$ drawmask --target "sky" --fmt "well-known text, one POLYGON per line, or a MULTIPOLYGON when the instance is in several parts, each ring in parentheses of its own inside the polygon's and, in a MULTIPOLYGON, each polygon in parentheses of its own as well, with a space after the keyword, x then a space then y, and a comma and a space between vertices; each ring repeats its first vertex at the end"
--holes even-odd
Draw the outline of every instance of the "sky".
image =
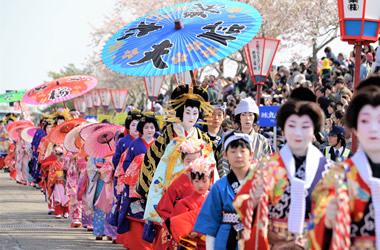
MULTIPOLYGON (((90 46, 90 34, 92 30, 90 24, 100 26, 104 20, 104 16, 111 13, 117 0, 0 0, 0 85, 0 94, 8 90, 16 90, 29 89, 51 79, 47 75, 49 71, 58 71, 70 63, 74 64, 81 69, 87 57, 95 49, 90 46)), ((281 49, 277 54, 274 63, 279 65, 291 58, 291 51, 281 49)), ((335 53, 349 51, 350 46, 336 39, 331 45, 335 53)), ((232 76, 230 72, 225 72, 225 76, 232 76)), ((323 56, 322 50, 318 56, 323 56)))
POLYGON ((101 24, 104 16, 112 12, 116 0, 0 0, 0 93, 4 93, 7 90, 16 90, 29 89, 50 80, 47 74, 50 71, 58 71, 68 64, 73 63, 79 68, 83 66, 86 56, 90 55, 93 49, 90 45, 90 34, 92 30, 90 23, 97 26, 101 24))

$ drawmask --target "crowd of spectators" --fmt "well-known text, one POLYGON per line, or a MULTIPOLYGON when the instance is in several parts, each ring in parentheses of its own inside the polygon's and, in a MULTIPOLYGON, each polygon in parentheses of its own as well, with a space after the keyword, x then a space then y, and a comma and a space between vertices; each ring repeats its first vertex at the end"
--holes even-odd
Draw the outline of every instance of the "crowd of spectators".
MULTIPOLYGON (((325 117, 325 125, 323 131, 315 135, 315 145, 322 150, 328 146, 334 146, 329 143, 328 136, 334 136, 333 127, 338 126, 334 131, 338 129, 342 129, 344 134, 344 140, 345 148, 351 149, 351 132, 346 129, 343 118, 347 107, 352 97, 354 85, 353 81, 355 66, 355 47, 347 58, 343 53, 335 54, 329 46, 324 49, 325 56, 315 63, 317 65, 315 73, 313 69, 314 61, 310 58, 304 62, 293 62, 290 67, 282 66, 273 66, 269 76, 262 87, 262 91, 260 103, 261 106, 279 106, 287 100, 292 90, 299 87, 309 88, 315 95, 316 99, 324 113, 325 117)), ((243 72, 234 77, 227 77, 211 75, 206 76, 200 84, 204 87, 206 87, 209 94, 210 101, 221 99, 225 102, 227 115, 222 125, 224 130, 236 129, 238 126, 234 118, 234 110, 241 100, 248 97, 251 97, 256 100, 257 86, 253 82, 248 72, 243 72)), ((380 76, 380 50, 370 45, 363 47, 361 56, 360 77, 360 81, 371 75, 375 75, 380 76)), ((284 142, 281 131, 277 130, 276 143, 273 142, 274 135, 273 128, 260 127, 259 120, 255 124, 255 130, 262 134, 270 140, 274 149, 280 149, 284 142)), ((162 112, 162 107, 167 106, 168 99, 161 95, 155 107, 155 112, 162 112)))

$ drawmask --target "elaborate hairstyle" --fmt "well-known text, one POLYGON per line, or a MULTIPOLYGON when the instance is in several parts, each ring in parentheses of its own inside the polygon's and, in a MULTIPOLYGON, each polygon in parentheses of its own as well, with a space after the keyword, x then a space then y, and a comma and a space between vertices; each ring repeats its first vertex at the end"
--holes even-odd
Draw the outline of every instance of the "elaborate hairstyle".
POLYGON ((46 134, 46 127, 49 125, 54 125, 54 123, 55 123, 53 119, 44 119, 43 124, 43 129, 46 134))
POLYGON ((171 96, 170 104, 171 108, 175 110, 175 116, 178 117, 182 122, 183 118, 184 110, 188 107, 194 107, 198 108, 199 112, 199 118, 203 118, 203 112, 210 113, 212 109, 210 104, 208 101, 209 97, 208 96, 207 90, 199 86, 190 87, 187 85, 182 85, 175 88, 171 96))
POLYGON ((142 134, 143 134, 143 129, 145 125, 145 124, 149 123, 153 123, 154 127, 155 127, 155 131, 159 131, 159 126, 157 120, 152 112, 147 112, 143 114, 143 115, 140 119, 137 126, 137 131, 142 134))
POLYGON ((346 111, 345 120, 345 124, 348 128, 353 129, 351 128, 357 129, 357 122, 359 113, 362 108, 367 104, 372 106, 375 107, 380 105, 380 87, 379 87, 372 85, 368 85, 368 86, 360 88, 355 95, 351 101, 346 111))
POLYGON ((277 113, 276 120, 277 125, 284 131, 285 124, 287 119, 292 115, 302 116, 305 115, 309 116, 313 123, 314 127, 314 133, 318 133, 320 130, 323 123, 323 118, 322 111, 317 103, 312 102, 308 101, 299 101, 292 99, 282 105, 279 109, 277 113))
POLYGON ((208 177, 212 178, 213 172, 213 170, 216 165, 216 164, 212 162, 207 158, 209 156, 205 156, 205 157, 198 158, 193 161, 189 166, 190 166, 191 174, 191 180, 193 180, 197 178, 201 180, 204 179, 205 176, 210 176, 208 177))
POLYGON ((130 128, 130 125, 133 120, 138 120, 142 117, 141 112, 140 110, 135 109, 128 112, 128 114, 127 119, 126 117, 124 125, 127 130, 131 129, 130 128))

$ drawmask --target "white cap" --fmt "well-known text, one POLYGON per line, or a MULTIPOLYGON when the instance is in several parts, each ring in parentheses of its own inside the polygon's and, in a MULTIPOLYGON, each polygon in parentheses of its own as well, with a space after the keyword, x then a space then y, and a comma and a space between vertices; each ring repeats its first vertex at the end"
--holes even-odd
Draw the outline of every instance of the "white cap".
POLYGON ((236 115, 246 112, 250 112, 259 115, 259 111, 258 107, 255 102, 251 97, 247 97, 249 98, 242 99, 238 105, 237 106, 234 113, 236 115))

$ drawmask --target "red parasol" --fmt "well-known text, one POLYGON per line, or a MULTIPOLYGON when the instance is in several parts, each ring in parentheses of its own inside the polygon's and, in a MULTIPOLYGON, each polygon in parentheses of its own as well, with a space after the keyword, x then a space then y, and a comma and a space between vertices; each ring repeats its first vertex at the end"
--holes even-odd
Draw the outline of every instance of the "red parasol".
POLYGON ((35 105, 50 104, 62 102, 75 98, 84 94, 94 88, 97 84, 97 80, 95 77, 84 75, 74 75, 60 78, 43 84, 36 87, 30 90, 25 94, 23 98, 23 102, 35 105))
POLYGON ((72 119, 64 122, 57 126, 49 133, 48 138, 49 141, 55 144, 63 144, 64 142, 65 137, 71 130, 80 125, 84 123, 89 123, 85 120, 80 118, 76 119, 72 119))
POLYGON ((87 154, 91 157, 98 158, 102 158, 114 151, 116 147, 115 138, 116 133, 119 131, 123 131, 125 127, 121 126, 108 124, 104 127, 99 129, 95 132, 89 137, 87 139, 85 142, 84 147, 87 154))

